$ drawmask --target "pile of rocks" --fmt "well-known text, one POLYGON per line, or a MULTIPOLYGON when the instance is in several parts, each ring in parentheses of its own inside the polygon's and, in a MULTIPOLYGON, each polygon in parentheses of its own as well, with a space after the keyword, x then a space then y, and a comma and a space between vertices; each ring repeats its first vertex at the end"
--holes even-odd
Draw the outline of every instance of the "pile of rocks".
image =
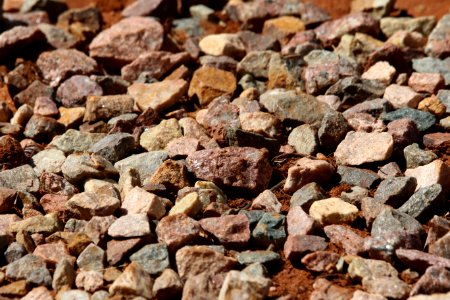
POLYGON ((71 10, 63 0, 31 1, 5 0, 0 41, 0 291, 1 299, 96 299, 293 299, 450 299, 450 222, 449 218, 450 172, 450 76, 450 13, 438 20, 434 17, 390 17, 395 1, 353 1, 352 13, 332 21, 327 12, 317 6, 299 1, 196 1, 196 5, 170 0, 137 0, 122 10, 122 19, 110 27, 103 26, 101 11, 93 6, 71 10), (301 278, 282 276, 292 271, 307 274, 301 278))

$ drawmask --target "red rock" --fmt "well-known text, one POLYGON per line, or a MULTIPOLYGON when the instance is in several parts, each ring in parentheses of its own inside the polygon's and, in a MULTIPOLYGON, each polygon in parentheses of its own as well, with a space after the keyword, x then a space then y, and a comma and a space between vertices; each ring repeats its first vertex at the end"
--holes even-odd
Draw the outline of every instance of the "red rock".
POLYGON ((358 32, 376 35, 379 31, 379 25, 377 20, 367 13, 352 13, 338 19, 331 21, 325 22, 315 29, 315 32, 317 36, 322 42, 326 46, 337 43, 344 34, 352 34, 358 32))
POLYGON ((97 58, 110 64, 116 66, 122 66, 133 61, 146 51, 156 51, 161 48, 163 40, 163 27, 155 19, 142 17, 131 17, 122 20, 111 27, 101 32, 94 38, 89 46, 90 56, 97 58))
POLYGON ((353 230, 347 227, 340 225, 328 225, 324 229, 326 235, 330 240, 330 242, 339 245, 344 249, 347 254, 356 255, 361 254, 364 250, 364 239, 353 231, 353 230))
POLYGON ((68 259, 73 265, 75 261, 75 257, 70 255, 65 244, 61 242, 57 242, 59 243, 54 243, 38 245, 34 250, 33 254, 40 257, 44 259, 46 263, 52 265, 56 265, 60 260, 64 259, 68 259))
POLYGON ((17 191, 8 188, 2 187, 0 187, 0 213, 4 213, 11 209, 14 205, 15 202, 18 197, 17 191))
POLYGON ((445 86, 445 82, 444 78, 442 74, 436 73, 419 73, 413 72, 408 81, 408 85, 417 92, 426 92, 432 94, 434 94, 445 86))
POLYGON ((313 218, 308 215, 300 206, 291 206, 286 218, 287 222, 287 231, 289 235, 306 235, 311 234, 316 225, 316 223, 313 218))
POLYGON ((36 27, 28 26, 30 27, 21 26, 17 26, 7 31, 4 31, 0 36, 0 59, 4 60, 4 59, 21 50, 26 50, 30 46, 46 40, 44 34, 36 27))
POLYGON ((174 251, 186 245, 193 243, 199 236, 201 227, 198 222, 191 218, 185 215, 181 214, 175 214, 177 215, 167 216, 161 219, 156 228, 156 232, 159 242, 167 245, 170 251, 174 251))
POLYGON ((206 231, 212 234, 222 244, 226 246, 241 246, 246 245, 250 238, 250 228, 249 221, 246 215, 226 215, 221 217, 207 218, 203 219, 199 221, 200 226, 206 231))
POLYGON ((397 258, 404 264, 408 267, 412 269, 422 271, 431 266, 435 266, 447 268, 450 268, 450 259, 445 258, 414 249, 404 249, 400 248, 395 251, 397 258))
POLYGON ((97 62, 93 59, 84 54, 84 53, 74 49, 56 49, 58 50, 49 51, 41 53, 36 63, 43 73, 45 79, 49 82, 52 87, 57 86, 65 79, 72 75, 89 75, 97 72, 98 69, 97 62))
POLYGON ((200 142, 197 138, 187 137, 180 137, 170 141, 166 148, 168 154, 170 158, 183 157, 185 157, 199 150, 200 150, 200 142))
POLYGON ((302 264, 304 264, 307 269, 311 271, 318 272, 325 272, 334 270, 338 261, 340 257, 338 254, 330 251, 316 251, 311 253, 304 256, 301 260, 302 264))
POLYGON ((450 133, 431 133, 423 136, 423 141, 424 145, 428 148, 441 149, 449 149, 450 145, 450 133))
POLYGON ((67 210, 65 204, 69 199, 69 197, 65 195, 45 194, 47 195, 42 196, 39 202, 46 213, 55 212, 63 212, 67 210))
POLYGON ((187 161, 188 166, 197 178, 204 180, 211 181, 219 185, 248 190, 252 192, 259 192, 267 188, 272 174, 272 168, 268 160, 268 151, 264 149, 261 150, 249 147, 226 147, 228 148, 200 150, 188 156, 187 161))
POLYGON ((112 266, 117 264, 119 262, 127 255, 142 244, 143 240, 142 238, 130 238, 132 239, 120 240, 112 240, 107 242, 106 253, 108 263, 112 266))
POLYGON ((284 253, 286 258, 292 260, 301 257, 310 252, 325 250, 328 244, 324 238, 318 236, 312 235, 289 235, 284 245, 284 253))
POLYGON ((4 136, 0 137, 0 170, 5 170, 17 167, 25 163, 26 161, 26 157, 24 151, 21 146, 19 142, 9 135, 4 136))

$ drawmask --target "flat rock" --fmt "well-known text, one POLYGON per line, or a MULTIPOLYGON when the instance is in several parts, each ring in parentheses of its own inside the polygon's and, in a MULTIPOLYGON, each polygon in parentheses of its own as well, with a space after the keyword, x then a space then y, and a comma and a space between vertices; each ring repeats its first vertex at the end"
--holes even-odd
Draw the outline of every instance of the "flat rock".
POLYGON ((320 251, 325 250, 328 245, 324 238, 318 236, 312 235, 289 235, 284 245, 284 254, 287 259, 294 260, 298 259, 304 255, 309 252, 320 251))
POLYGON ((338 146, 334 155, 338 164, 349 165, 360 165, 366 163, 386 160, 391 156, 393 149, 393 139, 391 135, 387 133, 377 133, 353 132, 354 131, 348 133, 343 141, 338 146))
POLYGON ((394 278, 399 275, 398 271, 389 263, 381 260, 367 259, 356 257, 351 260, 348 269, 348 273, 351 278, 359 280, 374 278, 386 277, 390 277, 394 278))
POLYGON ((153 151, 164 150, 170 141, 174 139, 182 136, 182 132, 177 120, 173 118, 161 121, 159 124, 146 130, 142 133, 140 137, 139 144, 148 151, 153 151))
POLYGON ((150 107, 157 112, 160 112, 178 103, 187 92, 189 85, 184 79, 177 79, 175 80, 165 80, 160 82, 156 82, 148 84, 142 83, 135 83, 128 87, 128 94, 134 98, 138 107, 143 111, 150 107))
POLYGON ((284 185, 283 189, 287 192, 291 193, 296 191, 305 185, 309 183, 314 182, 321 184, 326 183, 330 179, 334 172, 334 167, 327 162, 323 160, 315 160, 308 158, 304 157, 296 161, 295 165, 288 169, 288 176, 284 185))
POLYGON ((321 187, 321 186, 314 182, 312 182, 305 185, 294 193, 291 198, 290 201, 292 207, 299 206, 306 211, 309 211, 310 206, 314 201, 323 199, 327 198, 326 193, 321 187))
POLYGON ((90 178, 104 178, 113 175, 117 174, 117 171, 111 163, 107 160, 101 156, 97 154, 79 153, 75 153, 68 156, 62 165, 61 168, 63 174, 66 179, 71 182, 78 182, 90 178))
POLYGON ((357 207, 351 204, 346 202, 339 198, 328 198, 330 199, 319 200, 315 201, 311 206, 309 212, 310 216, 314 219, 319 223, 324 225, 328 224, 351 223, 356 219, 359 211, 357 207))
POLYGON ((242 58, 245 54, 245 47, 243 43, 237 34, 225 33, 221 33, 219 34, 212 34, 207 36, 200 40, 199 45, 200 49, 205 53, 209 55, 218 56, 223 55, 238 58, 242 58))
POLYGON ((415 72, 411 74, 411 75, 408 81, 408 85, 416 92, 423 92, 432 94, 436 94, 440 89, 444 88, 445 84, 445 80, 442 74, 436 73, 419 73, 415 72))
POLYGON ((270 181, 272 170, 268 161, 268 152, 264 150, 260 150, 249 147, 228 147, 228 148, 204 150, 197 151, 187 157, 187 162, 188 166, 194 173, 197 178, 214 182, 220 185, 228 186, 248 190, 254 192, 259 192, 265 189, 270 181), (221 163, 226 161, 226 164, 221 163))
POLYGON ((199 237, 201 228, 199 223, 193 219, 185 215, 181 214, 176 214, 178 215, 167 216, 161 219, 156 228, 156 232, 158 239, 158 241, 165 244, 169 247, 170 251, 174 251, 186 245, 191 244, 199 237))
POLYGON ((249 265, 256 264, 260 263, 268 266, 273 264, 279 262, 281 258, 279 254, 277 252, 266 250, 258 250, 254 251, 246 251, 240 252, 236 254, 236 258, 241 265, 249 265))
POLYGON ((396 32, 400 30, 411 32, 416 31, 428 36, 436 24, 436 18, 433 16, 425 16, 421 17, 414 18, 410 17, 399 17, 401 18, 387 17, 380 19, 380 27, 382 32, 388 37, 392 36, 396 32))
POLYGON ((135 187, 128 192, 122 202, 121 208, 125 213, 130 214, 146 214, 150 218, 159 220, 165 215, 166 211, 163 200, 158 196, 152 193, 150 193, 139 187, 135 187))
POLYGON ((115 265, 130 255, 130 253, 140 245, 142 244, 143 238, 131 238, 124 240, 112 240, 107 242, 106 251, 107 260, 110 266, 115 265))
POLYGON ((23 133, 26 137, 34 140, 40 142, 49 142, 54 136, 63 132, 65 127, 60 123, 55 120, 55 119, 38 115, 33 115, 29 120, 26 125, 23 133))
POLYGON ((406 168, 409 169, 414 169, 421 166, 427 165, 432 162, 438 158, 436 154, 431 151, 427 150, 421 150, 417 143, 413 143, 405 147, 403 151, 406 162, 406 168))
POLYGON ((157 275, 161 273, 166 269, 170 267, 169 256, 169 252, 167 246, 163 244, 150 244, 143 247, 134 253, 130 257, 130 261, 134 261, 140 264, 144 269, 148 273, 152 275, 157 275))
POLYGON ((379 185, 375 193, 374 197, 376 200, 388 205, 390 205, 394 207, 398 207, 404 203, 414 192, 416 188, 417 183, 414 177, 391 177, 382 181, 379 185))
POLYGON ((102 272, 104 267, 105 251, 101 248, 95 244, 91 243, 81 252, 76 261, 77 265, 81 270, 90 271, 95 271, 102 272))
POLYGON ((340 246, 344 249, 347 254, 353 255, 357 255, 364 252, 364 239, 353 230, 345 226, 341 225, 329 225, 324 227, 325 235, 329 238, 330 242, 340 246))
POLYGON ((416 282, 411 290, 410 295, 412 296, 420 294, 430 294, 444 293, 448 291, 450 287, 450 272, 446 268, 437 266, 429 266, 426 270, 420 279, 416 282))
POLYGON ((239 118, 241 124, 241 128, 244 130, 256 133, 261 134, 268 137, 272 137, 272 138, 277 136, 281 134, 280 127, 281 129, 281 124, 280 120, 271 114, 263 112, 251 112, 247 113, 240 113, 239 118))
POLYGON ((60 82, 72 75, 88 75, 98 72, 98 67, 97 62, 93 59, 84 54, 84 53, 74 49, 57 49, 55 50, 41 53, 36 63, 41 70, 45 78, 52 87, 58 86, 60 82))
POLYGON ((241 245, 245 245, 250 239, 250 227, 248 218, 244 215, 229 215, 227 216, 218 217, 212 218, 205 218, 199 221, 200 226, 207 232, 213 235, 221 244, 226 245, 236 246, 241 245))
POLYGON ((396 249, 395 253, 398 259, 407 266, 411 268, 416 270, 423 271, 427 269, 428 267, 433 266, 448 268, 450 268, 450 259, 445 258, 414 249, 401 249, 396 249))
POLYGON ((415 218, 422 221, 427 221, 432 217, 434 213, 439 212, 443 204, 445 207, 444 192, 443 187, 439 184, 434 184, 429 186, 423 187, 417 190, 403 205, 398 208, 399 211, 406 213, 415 218))
POLYGON ((108 229, 108 235, 114 238, 129 238, 145 236, 150 234, 150 225, 147 214, 127 214, 127 215, 120 217, 112 223, 108 229))
POLYGON ((120 206, 120 202, 117 198, 105 195, 100 194, 90 193, 83 192, 72 197, 66 204, 69 210, 78 215, 81 219, 88 220, 95 216, 108 216, 113 214, 120 206))
POLYGON ((301 260, 301 262, 308 270, 316 272, 326 272, 335 269, 337 263, 340 257, 338 254, 330 251, 315 251, 304 256, 301 260))
POLYGON ((0 172, 0 186, 24 192, 34 193, 38 192, 39 188, 39 181, 37 175, 33 169, 30 165, 24 165, 12 169, 0 172))
POLYGON ((25 279, 28 283, 38 285, 50 286, 51 284, 52 278, 49 271, 46 266, 45 262, 43 259, 32 254, 28 254, 20 259, 8 265, 6 269, 6 276, 14 280, 25 279))
POLYGON ((151 151, 132 155, 121 160, 115 163, 114 166, 119 172, 122 175, 130 169, 135 169, 139 177, 141 182, 150 177, 151 177, 158 168, 168 156, 166 151, 151 151))
POLYGON ((294 147, 295 151, 300 154, 309 155, 315 154, 319 147, 319 140, 317 135, 317 131, 309 124, 304 124, 297 127, 292 130, 288 137, 288 144, 294 147))
POLYGON ((134 104, 134 99, 129 96, 125 95, 113 95, 111 96, 88 96, 86 103, 86 108, 84 116, 83 121, 90 121, 88 122, 96 121, 102 119, 107 119, 121 115, 127 113, 132 113, 134 104))
POLYGON ((54 173, 61 173, 61 167, 64 162, 66 157, 63 151, 56 149, 47 149, 38 153, 32 157, 32 161, 37 175, 40 175, 45 172, 54 173))
POLYGON ((384 98, 388 100, 392 104, 395 109, 405 107, 416 108, 418 104, 422 98, 420 94, 416 93, 412 88, 405 86, 401 86, 396 84, 392 84, 385 89, 384 98))
POLYGON ((392 81, 396 73, 396 69, 389 64, 389 62, 383 61, 379 61, 370 67, 367 71, 362 74, 362 79, 375 80, 376 80, 386 85, 389 85, 392 81))
POLYGON ((103 95, 103 90, 100 85, 91 79, 87 76, 81 75, 74 75, 66 80, 58 87, 56 95, 60 100, 64 107, 74 107, 83 106, 90 95, 101 96, 103 95))
POLYGON ((161 48, 163 40, 163 26, 153 18, 139 17, 129 17, 117 23, 111 27, 101 32, 94 38, 89 46, 90 55, 105 61, 112 65, 122 66, 133 61, 146 51, 155 51, 161 48))
POLYGON ((114 163, 124 158, 129 156, 133 151, 135 147, 135 141, 132 135, 127 133, 115 133, 106 136, 93 144, 90 150, 94 153, 98 154, 105 158, 111 162, 114 163))
POLYGON ((408 295, 410 291, 410 287, 408 284, 396 277, 381 277, 377 278, 366 278, 362 281, 364 289, 369 293, 378 294, 388 298, 397 299, 403 299, 408 295))
POLYGON ((314 219, 307 214, 300 206, 291 206, 291 207, 286 217, 287 227, 287 231, 289 235, 306 235, 311 234, 316 224, 314 219))

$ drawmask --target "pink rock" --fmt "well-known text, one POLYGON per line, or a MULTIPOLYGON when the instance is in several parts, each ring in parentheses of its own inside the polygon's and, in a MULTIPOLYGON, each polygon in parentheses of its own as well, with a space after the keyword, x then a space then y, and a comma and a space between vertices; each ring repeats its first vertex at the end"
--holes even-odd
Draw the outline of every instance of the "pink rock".
POLYGON ((335 299, 350 300, 352 297, 354 291, 348 288, 345 288, 332 283, 324 278, 318 278, 313 285, 314 290, 310 296, 310 300, 331 299, 335 299))
POLYGON ((68 259, 71 263, 73 265, 75 261, 75 257, 71 256, 65 244, 61 242, 57 242, 59 243, 54 243, 38 245, 34 250, 33 254, 40 257, 44 259, 46 263, 52 265, 56 265, 60 260, 64 259, 68 259))
POLYGON ((442 133, 438 132, 440 133, 433 133, 427 134, 423 136, 423 142, 425 146, 425 147, 429 148, 440 149, 448 149, 449 146, 450 148, 450 133, 442 133))
POLYGON ((156 51, 161 48, 163 40, 163 27, 155 19, 143 17, 131 17, 122 20, 111 27, 101 32, 94 38, 89 46, 91 56, 107 61, 113 65, 122 66, 133 61, 146 51, 156 51))
POLYGON ((379 61, 370 67, 367 71, 362 74, 362 78, 365 79, 372 80, 376 80, 386 85, 389 85, 393 79, 396 73, 396 69, 389 64, 388 62, 384 61, 379 61))
POLYGON ((20 299, 25 300, 37 300, 35 299, 44 300, 52 300, 54 299, 51 293, 46 287, 42 286, 32 289, 26 296, 20 299))
POLYGON ((82 231, 85 234, 96 244, 102 243, 106 237, 108 229, 110 226, 117 218, 113 216, 108 216, 104 217, 94 216, 84 227, 82 231))
POLYGON ((150 193, 139 187, 135 187, 130 191, 128 192, 123 200, 121 208, 128 214, 144 214, 148 215, 152 219, 160 220, 165 214, 166 210, 163 201, 160 197, 154 194, 150 193))
POLYGON ((371 15, 367 13, 351 13, 340 18, 336 20, 326 22, 317 27, 315 30, 317 37, 321 40, 323 44, 327 46, 332 44, 336 44, 344 34, 352 34, 356 32, 371 34, 377 34, 379 30, 379 25, 377 20, 371 15))
POLYGON ((249 113, 240 113, 239 118, 241 125, 242 129, 248 131, 253 132, 264 135, 270 137, 275 137, 281 134, 281 122, 278 118, 273 115, 269 113, 263 112, 253 112, 249 113))
POLYGON ((7 31, 4 31, 0 36, 0 59, 4 60, 6 58, 13 53, 17 53, 17 51, 21 50, 25 50, 27 47, 45 40, 45 36, 37 27, 31 26, 17 26, 7 31))
POLYGON ((414 269, 423 271, 430 266, 435 266, 447 268, 450 268, 450 259, 445 258, 414 249, 406 249, 400 248, 395 251, 397 258, 404 264, 409 267, 414 269))
POLYGON ((97 72, 98 68, 97 62, 93 59, 84 54, 84 53, 74 49, 56 49, 58 50, 49 51, 41 53, 36 63, 41 70, 46 80, 54 87, 59 85, 60 83, 71 75, 89 75, 97 72))
POLYGON ((118 240, 112 240, 107 242, 106 254, 108 263, 112 266, 116 264, 122 260, 125 256, 138 247, 142 244, 143 240, 142 238, 130 238, 132 239, 118 240))
POLYGON ((425 48, 426 55, 437 57, 446 58, 450 53, 450 37, 449 33, 450 29, 450 16, 447 14, 442 17, 435 28, 433 30, 428 37, 428 42, 425 48))
POLYGON ((330 242, 341 246, 345 250, 347 254, 354 255, 358 255, 364 251, 364 239, 356 233, 351 229, 347 227, 340 225, 328 225, 330 226, 325 226, 324 230, 326 235, 330 240, 330 242))
POLYGON ((253 201, 250 209, 253 210, 263 210, 269 212, 277 212, 279 213, 281 209, 281 204, 278 200, 276 196, 273 192, 269 190, 265 190, 265 191, 259 194, 253 201))
POLYGON ((114 238, 122 238, 141 237, 149 235, 151 233, 150 228, 149 220, 147 214, 129 214, 124 216, 120 217, 112 223, 108 229, 108 235, 114 238))
POLYGON ((286 218, 287 222, 287 230, 289 235, 306 235, 311 234, 316 224, 313 218, 308 215, 300 206, 291 206, 286 218))
POLYGON ((434 94, 445 86, 445 81, 443 76, 439 73, 419 73, 413 72, 408 80, 408 84, 415 92, 426 92, 432 94, 434 94))
POLYGON ((187 117, 179 120, 179 124, 183 131, 184 137, 194 138, 198 139, 201 146, 206 149, 218 147, 217 142, 210 137, 206 132, 205 128, 200 125, 196 120, 192 118, 187 117))
POLYGON ((327 162, 323 160, 314 160, 305 157, 298 160, 293 167, 288 168, 288 176, 284 186, 284 190, 289 193, 292 193, 299 189, 306 184, 311 182, 315 182, 319 184, 325 183, 330 179, 334 172, 334 167, 327 162))
MULTIPOLYGON (((156 11, 161 5, 162 3, 166 3, 170 1, 158 0, 139 0, 129 5, 122 11, 122 15, 125 17, 140 16, 146 16, 150 15, 156 11)), ((176 5, 176 3, 172 3, 172 5, 176 5)))
POLYGON ((63 212, 67 210, 65 203, 69 200, 69 196, 64 195, 46 194, 42 196, 39 202, 46 213, 55 212, 63 212))
POLYGON ((340 257, 338 254, 330 251, 316 251, 311 253, 304 256, 301 260, 302 264, 304 264, 307 269, 311 271, 318 272, 325 272, 334 270, 338 261, 340 257))
POLYGON ((168 154, 170 158, 181 157, 185 157, 199 150, 200 150, 200 142, 197 138, 185 137, 180 137, 170 141, 166 148, 168 154))
POLYGON ((441 184, 444 189, 449 190, 450 186, 450 166, 446 164, 442 161, 437 159, 430 163, 429 164, 412 169, 407 169, 405 172, 405 176, 408 176, 416 178, 417 182, 416 190, 420 189, 420 188, 432 185, 437 183, 441 184))
POLYGON ((307 253, 316 251, 325 250, 328 244, 324 238, 318 236, 312 235, 289 235, 284 245, 284 253, 286 258, 291 260, 296 259, 303 256, 307 253))
POLYGON ((175 215, 167 216, 161 219, 156 228, 156 232, 159 242, 167 245, 170 251, 174 251, 188 244, 192 243, 199 237, 201 228, 199 223, 193 219, 183 214, 177 214, 175 215))
POLYGON ((358 113, 353 113, 346 116, 347 121, 352 128, 356 131, 374 132, 382 132, 386 130, 386 126, 384 125, 383 121, 375 118, 371 115, 367 113, 361 112, 356 112, 358 113))
POLYGON ((80 75, 76 75, 71 77, 62 83, 59 87, 57 91, 57 96, 61 101, 64 107, 72 107, 83 106, 90 95, 101 96, 103 95, 103 91, 101 87, 87 76, 80 75))
POLYGON ((264 149, 261 150, 249 147, 227 147, 222 148, 203 150, 198 151, 188 156, 187 161, 188 166, 197 178, 213 182, 220 185, 248 190, 252 192, 259 192, 265 189, 268 185, 273 171, 268 159, 268 151, 264 149))
POLYGON ((97 271, 87 271, 81 270, 76 277, 75 283, 77 288, 82 289, 88 292, 92 293, 100 289, 103 285, 103 274, 97 271))
POLYGON ((411 119, 403 118, 405 119, 400 119, 390 122, 387 126, 388 132, 392 135, 394 142, 394 146, 402 150, 406 146, 416 142, 420 139, 420 133, 415 123, 411 119))
POLYGON ((450 291, 450 271, 443 267, 434 266, 430 266, 425 272, 422 276, 414 285, 410 293, 410 296, 421 294, 425 294, 429 295, 439 293, 444 293, 450 291))
POLYGON ((384 98, 390 102, 394 108, 401 108, 405 107, 416 108, 422 97, 421 95, 417 93, 411 88, 406 86, 401 86, 396 84, 392 84, 387 87, 384 94, 384 98))
POLYGON ((33 108, 34 114, 45 116, 56 116, 60 113, 55 102, 51 99, 47 97, 38 97, 35 102, 34 109, 33 108))
POLYGON ((225 245, 232 246, 239 246, 245 245, 250 239, 250 228, 249 221, 247 216, 243 214, 239 214, 237 215, 227 215, 219 217, 210 218, 206 218, 199 221, 200 226, 206 231, 214 236, 221 243, 225 245))

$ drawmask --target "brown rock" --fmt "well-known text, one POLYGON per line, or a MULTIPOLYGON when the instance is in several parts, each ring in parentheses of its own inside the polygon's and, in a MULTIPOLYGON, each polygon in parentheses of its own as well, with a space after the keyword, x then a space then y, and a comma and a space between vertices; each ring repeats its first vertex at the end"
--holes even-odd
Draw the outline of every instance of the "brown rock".
POLYGON ((435 115, 440 117, 441 116, 445 113, 447 109, 445 104, 442 103, 437 96, 433 95, 431 96, 426 98, 419 102, 418 106, 417 107, 418 109, 427 112, 429 112, 435 115))
POLYGON ((338 254, 330 251, 316 251, 311 253, 304 256, 301 260, 302 264, 304 264, 307 269, 311 271, 318 272, 329 272, 334 270, 338 261, 340 257, 338 254))
POLYGON ((101 86, 87 76, 80 75, 72 76, 61 84, 57 90, 57 96, 65 107, 71 107, 84 106, 85 103, 88 96, 103 96, 103 91, 101 86))
POLYGON ((93 59, 84 54, 84 53, 74 49, 58 49, 52 51, 44 52, 40 55, 36 63, 41 70, 46 81, 48 81, 50 85, 54 87, 67 78, 72 75, 89 75, 97 72, 98 69, 97 62, 93 59))
POLYGON ((38 245, 34 251, 33 254, 42 258, 47 264, 55 266, 59 261, 63 259, 67 259, 73 264, 75 261, 75 257, 71 256, 65 244, 61 242, 53 243, 38 245))
POLYGON ((109 289, 109 293, 112 295, 123 295, 140 296, 148 299, 152 299, 153 297, 152 289, 154 280, 150 276, 143 268, 139 263, 135 262, 131 262, 125 269, 123 273, 113 282, 109 289))
POLYGON ((346 300, 350 300, 353 294, 353 290, 333 284, 329 281, 323 278, 319 278, 314 282, 313 286, 314 290, 310 296, 310 300, 335 299, 346 300))
POLYGON ((102 24, 102 19, 100 9, 94 6, 86 6, 86 7, 71 9, 65 11, 58 15, 57 26, 76 36, 79 40, 83 41, 92 39, 92 37, 100 31, 102 24))
POLYGON ((189 181, 187 169, 185 165, 174 160, 169 159, 169 160, 164 161, 154 173, 152 177, 150 178, 149 183, 154 184, 161 184, 165 186, 167 190, 175 193, 179 190, 185 187, 189 186, 189 181))
POLYGON ((53 96, 53 88, 46 84, 45 84, 39 80, 34 80, 31 84, 27 86, 27 88, 23 90, 14 96, 14 101, 20 104, 27 104, 33 107, 36 99, 39 97, 47 97, 52 98, 53 96))
POLYGON ((114 96, 89 96, 86 103, 86 108, 83 121, 92 122, 101 119, 108 119, 122 114, 129 113, 133 111, 134 101, 130 96, 124 95, 118 95, 114 96))
POLYGON ((303 256, 307 253, 310 252, 325 250, 328 245, 324 238, 318 236, 312 235, 289 235, 284 245, 284 254, 287 259, 293 260, 303 256))
POLYGON ((448 149, 450 146, 450 133, 431 133, 423 136, 423 141, 424 145, 428 148, 435 149, 448 149))
POLYGON ((55 119, 47 117, 37 115, 33 115, 28 122, 24 130, 24 135, 27 137, 36 141, 49 142, 55 136, 62 133, 64 130, 64 126, 60 123, 58 123, 55 119))
POLYGON ((0 137, 0 170, 5 170, 17 167, 25 163, 26 161, 26 157, 24 151, 21 146, 19 142, 9 135, 4 136, 0 137))
POLYGON ((200 49, 205 53, 209 55, 216 56, 226 56, 233 57, 238 59, 242 58, 245 54, 245 47, 243 43, 240 39, 237 34, 227 33, 222 33, 218 34, 214 34, 208 35, 201 40, 200 39, 199 45, 200 49))
POLYGON ((262 34, 270 36, 278 40, 282 45, 287 43, 296 33, 301 32, 305 30, 305 25, 302 19, 296 17, 290 16, 283 16, 268 20, 264 24, 262 34))
POLYGON ((324 227, 325 234, 329 238, 331 243, 342 246, 346 253, 352 255, 358 255, 364 251, 364 239, 356 233, 351 229, 347 227, 340 225, 330 225, 324 227))
POLYGON ((2 187, 0 187, 0 213, 4 213, 11 209, 14 205, 15 202, 18 197, 17 191, 8 188, 2 187))
POLYGON ((221 217, 207 218, 203 219, 199 221, 200 226, 206 231, 211 234, 222 244, 226 246, 242 246, 247 244, 250 239, 250 225, 247 216, 242 214, 243 215, 226 215, 221 217))
POLYGON ((450 291, 450 271, 443 267, 433 266, 429 266, 426 270, 422 276, 415 284, 410 292, 410 296, 421 294, 429 294, 444 293, 450 291))
POLYGON ((17 26, 9 30, 3 32, 0 36, 0 59, 4 60, 6 58, 12 54, 16 54, 19 50, 26 50, 30 45, 36 44, 40 42, 45 41, 45 37, 43 33, 36 27, 28 26, 29 27, 21 26, 17 26))
POLYGON ((130 238, 132 239, 120 240, 112 240, 107 242, 106 254, 108 263, 112 266, 115 265, 128 255, 132 251, 138 247, 142 244, 143 240, 142 238, 130 238))
POLYGON ((35 102, 34 109, 33 108, 34 114, 35 114, 48 117, 57 116, 59 113, 56 103, 50 98, 48 97, 38 97, 35 102))
POLYGON ((218 252, 207 246, 186 246, 176 252, 176 263, 179 275, 183 281, 191 277, 207 271, 213 273, 218 273, 230 271, 237 263, 237 261, 218 252))
POLYGON ((161 219, 156 228, 156 232, 159 242, 167 245, 170 251, 175 251, 180 248, 184 246, 192 243, 199 237, 200 233, 200 226, 198 222, 191 218, 185 215, 181 214, 177 214, 175 215, 167 216, 161 219))
POLYGON ((163 27, 155 19, 142 17, 131 17, 122 20, 111 27, 101 32, 94 38, 89 46, 90 55, 106 62, 114 66, 122 66, 133 61, 146 51, 156 51, 161 48, 163 40, 163 27))
POLYGON ((39 202, 42 207, 46 213, 55 212, 65 212, 67 208, 66 209, 65 203, 68 201, 69 197, 65 195, 46 194, 42 196, 39 202))
POLYGON ((212 101, 215 98, 222 95, 229 95, 233 94, 236 88, 236 78, 232 73, 218 69, 206 66, 200 68, 195 71, 190 85, 188 93, 189 97, 197 96, 201 105, 205 105, 212 101))
POLYGON ((169 143, 166 148, 168 154, 170 158, 174 158, 185 157, 199 150, 200 150, 200 141, 196 138, 188 137, 184 136, 184 137, 177 138, 169 142, 169 143))
POLYGON ((188 166, 197 178, 204 180, 211 181, 217 184, 247 190, 254 192, 259 192, 266 189, 271 177, 272 169, 268 160, 268 152, 264 149, 260 150, 249 147, 226 147, 228 148, 201 150, 196 152, 188 156, 187 161, 188 166))
POLYGON ((396 256, 402 263, 411 268, 415 270, 423 271, 430 266, 435 266, 447 268, 450 268, 450 259, 445 258, 414 249, 404 249, 400 248, 395 251, 396 256))

